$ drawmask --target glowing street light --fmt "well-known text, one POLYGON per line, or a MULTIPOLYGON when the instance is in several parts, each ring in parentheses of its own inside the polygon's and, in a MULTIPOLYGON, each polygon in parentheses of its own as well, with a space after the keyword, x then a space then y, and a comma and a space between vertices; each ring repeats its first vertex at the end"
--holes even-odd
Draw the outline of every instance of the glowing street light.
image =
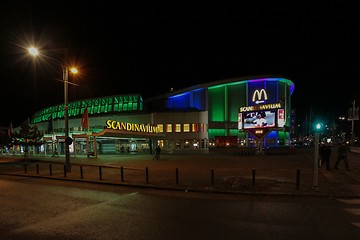
POLYGON ((28 48, 29 53, 34 56, 38 55, 39 54, 38 49, 34 47, 29 47, 31 48, 28 48))
MULTIPOLYGON (((56 60, 61 66, 62 67, 63 75, 62 80, 64 83, 64 112, 65 132, 65 168, 67 172, 71 172, 71 168, 70 155, 69 146, 72 144, 72 140, 69 136, 69 125, 68 104, 68 94, 69 74, 69 69, 71 73, 76 74, 78 73, 78 70, 74 67, 69 68, 69 67, 63 65, 60 61, 56 60)), ((28 51, 31 55, 35 56, 39 55, 39 53, 38 49, 34 47, 30 47, 29 49, 28 47, 28 51)))

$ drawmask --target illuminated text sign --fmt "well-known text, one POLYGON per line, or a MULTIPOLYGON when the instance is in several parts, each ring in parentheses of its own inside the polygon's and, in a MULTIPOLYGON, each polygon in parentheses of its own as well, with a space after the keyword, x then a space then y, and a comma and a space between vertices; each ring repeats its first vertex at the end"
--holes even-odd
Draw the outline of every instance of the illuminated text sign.
POLYGON ((239 112, 246 112, 262 110, 268 110, 282 108, 281 103, 275 103, 271 104, 267 104, 261 105, 250 106, 240 107, 240 108, 239 112))
POLYGON ((106 128, 108 129, 119 130, 137 132, 154 133, 158 133, 159 131, 157 127, 149 124, 141 124, 133 123, 121 122, 113 120, 107 120, 106 123, 106 128))

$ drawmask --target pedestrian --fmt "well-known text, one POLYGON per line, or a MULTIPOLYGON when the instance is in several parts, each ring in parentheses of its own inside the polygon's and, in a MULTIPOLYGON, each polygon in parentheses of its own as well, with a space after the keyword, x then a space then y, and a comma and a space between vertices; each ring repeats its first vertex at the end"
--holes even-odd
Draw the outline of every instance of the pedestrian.
POLYGON ((154 157, 155 159, 159 159, 160 157, 161 149, 159 145, 157 145, 157 147, 155 149, 155 153, 154 157))
POLYGON ((321 158, 321 162, 320 167, 325 164, 327 170, 330 170, 330 158, 332 150, 330 145, 326 144, 321 144, 319 149, 319 153, 321 158))
POLYGON ((344 161, 345 167, 347 171, 350 171, 349 164, 347 158, 348 147, 347 146, 345 143, 343 143, 338 147, 337 152, 337 160, 335 164, 335 169, 338 169, 338 166, 342 159, 344 161))

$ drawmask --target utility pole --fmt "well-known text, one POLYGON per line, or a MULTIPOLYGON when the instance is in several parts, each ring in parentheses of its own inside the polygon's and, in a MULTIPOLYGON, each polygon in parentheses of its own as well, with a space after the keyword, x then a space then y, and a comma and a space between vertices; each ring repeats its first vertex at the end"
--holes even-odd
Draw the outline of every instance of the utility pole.
POLYGON ((315 147, 314 164, 314 170, 313 185, 313 189, 319 190, 318 182, 319 160, 319 140, 320 136, 319 132, 315 132, 315 147))
POLYGON ((311 124, 312 118, 312 108, 310 104, 309 118, 308 127, 308 132, 309 130, 308 134, 309 138, 311 135, 311 128, 312 122, 311 124))
POLYGON ((352 118, 351 133, 351 145, 355 144, 354 143, 354 129, 355 113, 355 98, 354 98, 352 106, 352 118))

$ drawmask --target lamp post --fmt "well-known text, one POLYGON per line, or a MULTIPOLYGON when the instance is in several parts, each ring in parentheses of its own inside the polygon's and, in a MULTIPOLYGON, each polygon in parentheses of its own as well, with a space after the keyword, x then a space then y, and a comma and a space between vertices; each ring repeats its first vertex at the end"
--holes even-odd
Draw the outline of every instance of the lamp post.
MULTIPOLYGON (((72 138, 69 137, 69 119, 68 109, 69 111, 68 102, 68 93, 69 75, 69 68, 63 65, 60 66, 62 66, 63 74, 64 90, 64 113, 65 133, 65 145, 64 143, 65 149, 65 168, 67 172, 71 172, 71 168, 70 155, 69 147, 72 143, 73 142, 72 138)), ((72 67, 70 70, 73 74, 79 73, 78 72, 77 68, 72 67)), ((76 85, 78 84, 73 84, 76 85)))
POLYGON ((321 123, 317 123, 315 127, 315 140, 314 142, 315 146, 314 165, 314 174, 313 185, 313 189, 319 189, 318 184, 318 180, 319 162, 319 151, 320 133, 324 132, 323 131, 323 124, 321 123))
MULTIPOLYGON (((69 70, 74 74, 78 73, 77 69, 73 67, 70 70, 69 67, 62 64, 58 60, 51 58, 53 60, 60 64, 62 68, 63 76, 61 81, 65 82, 64 83, 64 112, 65 134, 65 139, 64 143, 65 149, 65 168, 66 172, 71 172, 71 168, 70 155, 69 147, 72 143, 73 140, 69 137, 69 119, 68 108, 69 110, 68 103, 68 94, 69 74, 69 70)), ((28 51, 31 55, 36 56, 39 54, 38 49, 34 47, 30 47, 32 48, 28 48, 28 51)), ((76 85, 78 84, 71 83, 71 84, 76 85)))
POLYGON ((315 142, 314 140, 315 147, 314 164, 314 172, 313 185, 313 189, 318 189, 318 179, 319 157, 319 132, 315 132, 315 142))
POLYGON ((68 73, 68 68, 63 65, 62 66, 63 73, 64 91, 64 112, 65 132, 65 145, 64 143, 65 149, 65 168, 67 172, 71 172, 71 167, 70 156, 69 145, 70 145, 72 141, 70 137, 69 136, 69 130, 68 111, 68 77, 69 71, 68 73))
POLYGON ((354 142, 354 128, 355 112, 355 100, 354 98, 352 105, 352 117, 351 122, 352 120, 351 125, 351 138, 350 145, 353 146, 354 142))

